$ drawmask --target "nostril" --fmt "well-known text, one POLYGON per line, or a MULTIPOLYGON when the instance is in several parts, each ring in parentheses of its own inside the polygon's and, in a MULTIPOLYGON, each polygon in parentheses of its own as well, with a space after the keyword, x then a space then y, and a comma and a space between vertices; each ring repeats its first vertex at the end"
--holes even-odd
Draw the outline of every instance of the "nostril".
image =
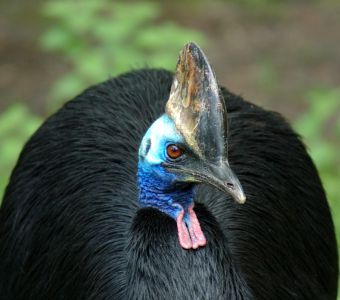
POLYGON ((233 189, 234 189, 234 184, 230 183, 227 183, 228 188, 233 189))

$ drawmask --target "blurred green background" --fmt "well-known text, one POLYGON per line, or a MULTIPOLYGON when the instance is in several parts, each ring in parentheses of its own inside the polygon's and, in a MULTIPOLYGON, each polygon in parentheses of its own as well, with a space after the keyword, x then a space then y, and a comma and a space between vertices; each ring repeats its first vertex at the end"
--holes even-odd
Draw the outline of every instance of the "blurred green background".
POLYGON ((179 50, 187 41, 195 41, 203 47, 215 69, 220 84, 226 86, 232 91, 266 108, 281 112, 293 125, 302 136, 318 168, 328 196, 337 230, 338 241, 340 236, 340 161, 339 154, 340 120, 340 38, 340 1, 333 0, 283 1, 276 0, 182 1, 178 0, 165 2, 84 0, 80 1, 0 0, 0 9, 0 200, 12 170, 23 145, 44 119, 85 88, 130 69, 148 66, 159 67, 174 70, 179 50))

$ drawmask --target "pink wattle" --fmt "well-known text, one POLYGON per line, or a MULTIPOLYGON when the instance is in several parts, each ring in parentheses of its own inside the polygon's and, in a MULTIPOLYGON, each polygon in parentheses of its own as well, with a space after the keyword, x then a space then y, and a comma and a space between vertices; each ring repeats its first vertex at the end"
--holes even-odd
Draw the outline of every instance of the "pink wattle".
POLYGON ((206 239, 202 231, 196 214, 193 209, 193 203, 188 207, 189 223, 187 225, 183 219, 184 215, 184 208, 177 217, 177 222, 178 236, 180 244, 184 249, 196 249, 201 246, 206 246, 206 239))

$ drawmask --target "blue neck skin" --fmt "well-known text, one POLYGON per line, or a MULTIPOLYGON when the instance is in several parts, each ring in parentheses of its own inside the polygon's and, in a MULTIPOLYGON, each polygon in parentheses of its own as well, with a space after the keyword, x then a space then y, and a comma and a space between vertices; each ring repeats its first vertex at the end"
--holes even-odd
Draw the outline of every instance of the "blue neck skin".
POLYGON ((176 219, 183 207, 185 212, 184 219, 188 221, 188 216, 187 211, 189 206, 193 201, 193 186, 182 183, 176 182, 176 175, 167 172, 161 165, 153 166, 148 165, 140 161, 138 165, 139 200, 141 207, 152 207, 157 209, 176 219))

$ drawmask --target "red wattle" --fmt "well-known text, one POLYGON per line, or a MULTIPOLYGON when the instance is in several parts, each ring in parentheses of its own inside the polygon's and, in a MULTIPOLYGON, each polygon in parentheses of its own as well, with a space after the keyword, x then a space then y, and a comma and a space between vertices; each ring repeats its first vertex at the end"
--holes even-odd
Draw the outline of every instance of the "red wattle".
POLYGON ((177 222, 178 236, 180 244, 184 249, 188 249, 192 248, 192 244, 190 236, 187 228, 183 220, 184 215, 184 211, 182 208, 182 210, 178 216, 177 218, 177 222))
POLYGON ((188 207, 189 223, 190 224, 186 224, 183 219, 184 215, 184 210, 183 208, 177 217, 177 225, 179 242, 181 246, 185 249, 196 249, 201 246, 206 246, 206 239, 202 231, 196 214, 193 209, 193 203, 188 207))
MULTIPOLYGON (((195 241, 197 246, 192 248, 196 249, 200 246, 205 246, 206 244, 206 239, 202 230, 196 214, 193 209, 194 205, 192 204, 191 204, 188 209, 189 216, 190 220, 190 225, 189 230, 191 234, 192 231, 192 235, 195 237, 195 241)), ((193 236, 192 239, 193 241, 193 236)))

